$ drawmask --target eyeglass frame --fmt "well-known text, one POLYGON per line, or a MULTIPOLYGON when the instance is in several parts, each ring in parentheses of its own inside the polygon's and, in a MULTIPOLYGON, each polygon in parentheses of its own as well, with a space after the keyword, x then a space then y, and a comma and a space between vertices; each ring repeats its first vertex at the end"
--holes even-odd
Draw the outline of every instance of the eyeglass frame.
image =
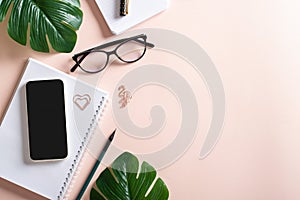
POLYGON ((131 37, 117 40, 100 45, 81 52, 73 55, 72 58, 75 63, 75 65, 69 71, 74 72, 78 67, 82 70, 87 73, 98 73, 104 70, 107 66, 109 62, 110 55, 114 55, 120 60, 123 62, 128 63, 132 63, 137 61, 141 59, 145 54, 147 47, 152 48, 155 46, 155 45, 146 41, 147 39, 147 35, 143 34, 142 34, 131 37), (126 61, 121 58, 117 53, 118 48, 131 40, 133 40, 140 43, 144 45, 144 50, 141 56, 135 60, 131 61, 126 61), (80 65, 83 60, 92 52, 102 52, 106 54, 107 58, 106 62, 104 66, 98 70, 93 72, 85 69, 80 65), (118 45, 115 49, 111 51, 106 51, 102 49, 109 47, 110 47, 115 45, 118 45), (81 56, 82 56, 79 60, 77 58, 81 56), (143 41, 142 41, 138 39, 143 39, 143 41))

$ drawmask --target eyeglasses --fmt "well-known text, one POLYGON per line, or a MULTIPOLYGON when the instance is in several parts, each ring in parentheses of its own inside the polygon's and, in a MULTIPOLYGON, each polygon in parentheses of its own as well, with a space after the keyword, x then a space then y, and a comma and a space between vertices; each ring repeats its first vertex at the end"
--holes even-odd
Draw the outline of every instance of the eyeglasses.
POLYGON ((72 58, 76 64, 72 67, 70 71, 73 72, 79 67, 85 72, 90 73, 96 73, 100 72, 106 68, 109 62, 110 56, 114 54, 118 59, 125 63, 132 63, 137 61, 141 59, 145 54, 147 47, 152 48, 154 47, 154 44, 149 43, 146 41, 148 37, 144 34, 139 35, 106 43, 101 45, 76 54, 72 58), (111 51, 106 51, 102 49, 116 45, 117 45, 115 49, 111 51))

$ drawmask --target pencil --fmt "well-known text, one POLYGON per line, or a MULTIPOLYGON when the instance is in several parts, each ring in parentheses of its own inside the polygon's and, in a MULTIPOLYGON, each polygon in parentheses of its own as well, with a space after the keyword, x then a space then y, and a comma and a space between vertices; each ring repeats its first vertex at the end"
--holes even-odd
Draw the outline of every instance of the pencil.
POLYGON ((107 141, 98 158, 89 175, 80 191, 76 199, 76 200, 80 200, 81 199, 89 184, 97 169, 106 152, 112 141, 114 137, 116 130, 116 128, 111 135, 109 137, 107 141))

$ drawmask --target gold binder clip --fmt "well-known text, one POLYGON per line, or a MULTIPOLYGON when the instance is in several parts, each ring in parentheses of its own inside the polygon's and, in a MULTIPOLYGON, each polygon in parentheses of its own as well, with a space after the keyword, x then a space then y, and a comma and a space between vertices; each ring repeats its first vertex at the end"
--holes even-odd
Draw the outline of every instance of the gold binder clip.
POLYGON ((120 16, 126 16, 128 13, 129 4, 129 0, 121 0, 120 9, 120 16))

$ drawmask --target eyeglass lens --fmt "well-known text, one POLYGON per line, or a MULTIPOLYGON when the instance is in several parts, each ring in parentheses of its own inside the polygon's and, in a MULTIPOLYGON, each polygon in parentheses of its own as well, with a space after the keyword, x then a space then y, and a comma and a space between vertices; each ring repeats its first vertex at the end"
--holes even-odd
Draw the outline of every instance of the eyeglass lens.
POLYGON ((105 67, 108 61, 108 56, 106 52, 102 51, 93 51, 95 52, 90 52, 80 64, 81 68, 86 71, 88 72, 92 72, 92 73, 100 71, 105 67))
POLYGON ((135 40, 131 40, 129 41, 124 43, 117 47, 116 53, 119 58, 120 59, 125 62, 134 62, 141 58, 145 52, 146 48, 145 41, 143 45, 135 40))

